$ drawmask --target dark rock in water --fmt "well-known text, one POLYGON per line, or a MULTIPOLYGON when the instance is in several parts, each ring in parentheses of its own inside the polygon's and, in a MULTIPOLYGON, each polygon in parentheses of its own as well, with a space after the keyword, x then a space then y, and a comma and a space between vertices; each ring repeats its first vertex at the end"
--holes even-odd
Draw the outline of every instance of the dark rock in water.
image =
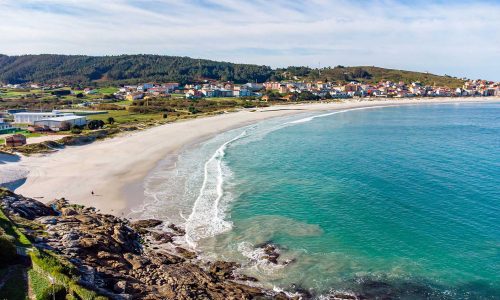
POLYGON ((272 245, 274 244, 272 240, 270 240, 260 243, 257 244, 253 247, 258 248, 264 248, 268 245, 272 245))
POLYGON ((331 295, 330 294, 329 299, 334 300, 357 300, 359 299, 356 295, 346 293, 338 292, 331 295))
POLYGON ((171 224, 167 227, 171 229, 176 233, 181 236, 184 236, 186 232, 185 231, 185 230, 179 227, 174 224, 171 224))
POLYGON ((158 226, 162 224, 163 223, 161 220, 151 219, 147 219, 145 220, 138 220, 131 223, 131 225, 134 229, 153 228, 158 226))
POLYGON ((235 278, 234 279, 247 282, 258 282, 258 279, 254 277, 249 276, 242 274, 234 274, 235 278))
POLYGON ((172 233, 164 232, 159 233, 157 232, 151 232, 150 234, 155 241, 159 241, 165 243, 172 243, 173 241, 173 235, 172 233))
POLYGON ((278 259, 280 256, 279 250, 277 246, 273 244, 262 244, 260 248, 262 248, 265 254, 266 255, 262 257, 265 259, 269 262, 273 264, 279 264, 278 259))
POLYGON ((292 293, 296 293, 301 295, 301 299, 312 299, 314 295, 308 290, 295 284, 292 284, 289 289, 292 293))
POLYGON ((209 270, 209 273, 221 279, 234 279, 234 275, 233 274, 234 270, 235 270, 240 267, 240 265, 236 263, 232 262, 218 261, 211 263, 209 270))

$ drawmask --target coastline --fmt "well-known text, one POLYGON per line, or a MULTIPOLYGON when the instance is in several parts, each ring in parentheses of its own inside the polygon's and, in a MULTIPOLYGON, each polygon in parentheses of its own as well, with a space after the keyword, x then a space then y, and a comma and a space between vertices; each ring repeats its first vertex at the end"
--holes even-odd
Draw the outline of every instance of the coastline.
MULTIPOLYGON (((475 103, 498 102, 499 98, 420 98, 409 99, 362 101, 349 100, 344 102, 310 103, 273 106, 261 109, 246 110, 168 124, 94 143, 89 145, 70 147, 55 153, 40 156, 24 157, 17 164, 22 168, 29 170, 25 183, 18 187, 14 192, 46 202, 64 197, 71 202, 94 207, 106 213, 123 216, 144 202, 143 179, 167 156, 175 157, 185 147, 198 144, 220 133, 271 118, 309 112, 331 111, 356 108, 425 104, 475 103), (95 194, 91 197, 92 190, 95 194)), ((171 165, 175 165, 174 158, 171 165)))

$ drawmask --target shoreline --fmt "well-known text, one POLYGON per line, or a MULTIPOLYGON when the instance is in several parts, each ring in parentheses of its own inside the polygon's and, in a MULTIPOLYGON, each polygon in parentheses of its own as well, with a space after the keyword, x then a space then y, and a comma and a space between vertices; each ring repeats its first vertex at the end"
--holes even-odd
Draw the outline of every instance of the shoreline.
MULTIPOLYGON (((95 207, 103 212, 122 216, 129 213, 132 209, 144 204, 144 194, 143 181, 156 166, 168 156, 176 157, 185 148, 199 144, 223 132, 271 118, 309 112, 333 111, 345 109, 371 107, 428 104, 477 103, 500 102, 500 97, 486 98, 428 98, 362 101, 351 100, 342 102, 316 103, 307 103, 273 106, 261 109, 245 110, 183 121, 159 126, 87 145, 70 147, 54 153, 40 156, 23 157, 16 165, 29 171, 25 183, 18 187, 14 192, 46 202, 64 197, 71 202, 95 207), (96 195, 90 198, 92 190, 96 195)), ((175 164, 176 158, 171 163, 175 164)))

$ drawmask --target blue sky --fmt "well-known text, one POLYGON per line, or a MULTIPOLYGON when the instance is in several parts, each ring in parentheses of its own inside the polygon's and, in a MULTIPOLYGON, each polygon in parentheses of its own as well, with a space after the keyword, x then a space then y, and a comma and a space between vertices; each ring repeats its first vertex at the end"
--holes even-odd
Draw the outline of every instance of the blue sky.
POLYGON ((0 0, 0 53, 9 54, 51 53, 101 55, 144 53, 188 56, 227 61, 270 65, 274 67, 293 65, 323 66, 348 65, 370 65, 496 80, 500 80, 500 1, 403 0, 397 1, 375 0, 346 1, 330 0, 153 0, 0 0))

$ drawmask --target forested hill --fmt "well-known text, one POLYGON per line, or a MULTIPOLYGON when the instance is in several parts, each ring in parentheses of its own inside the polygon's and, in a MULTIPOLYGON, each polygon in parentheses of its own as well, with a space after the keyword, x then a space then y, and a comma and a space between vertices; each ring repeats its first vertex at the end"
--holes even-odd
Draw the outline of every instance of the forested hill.
POLYGON ((330 67, 319 69, 313 69, 306 67, 290 67, 276 70, 276 76, 287 78, 300 78, 311 81, 318 80, 332 82, 348 82, 353 81, 365 83, 377 83, 383 81, 388 81, 397 82, 402 81, 406 83, 416 82, 417 81, 423 84, 433 86, 446 86, 454 88, 463 86, 464 80, 454 77, 446 75, 442 76, 429 73, 383 68, 371 66, 346 67, 342 66, 336 67, 330 67))
POLYGON ((255 82, 263 82, 269 80, 297 79, 336 82, 345 82, 354 81, 372 83, 388 80, 396 82, 401 81, 408 83, 415 81, 419 81, 427 85, 457 87, 463 85, 463 80, 448 76, 442 76, 426 73, 371 67, 348 67, 338 66, 333 68, 313 69, 306 67, 291 67, 274 70, 267 66, 263 66, 247 64, 238 64, 185 57, 150 55, 89 56, 71 55, 54 55, 44 54, 40 55, 32 55, 12 56, 0 55, 0 83, 23 83, 27 82, 48 83, 88 84, 92 82, 104 84, 118 84, 148 82, 171 82, 190 83, 208 79, 231 81, 238 83, 255 82))
POLYGON ((7 83, 15 83, 34 82, 51 83, 61 82, 72 83, 98 81, 121 83, 147 82, 152 81, 164 82, 171 81, 184 83, 196 81, 202 79, 228 80, 238 82, 262 82, 270 78, 273 71, 270 67, 246 64, 237 64, 184 57, 151 55, 90 56, 70 55, 54 55, 44 54, 42 55, 32 55, 12 56, 0 55, 0 82, 7 83))

